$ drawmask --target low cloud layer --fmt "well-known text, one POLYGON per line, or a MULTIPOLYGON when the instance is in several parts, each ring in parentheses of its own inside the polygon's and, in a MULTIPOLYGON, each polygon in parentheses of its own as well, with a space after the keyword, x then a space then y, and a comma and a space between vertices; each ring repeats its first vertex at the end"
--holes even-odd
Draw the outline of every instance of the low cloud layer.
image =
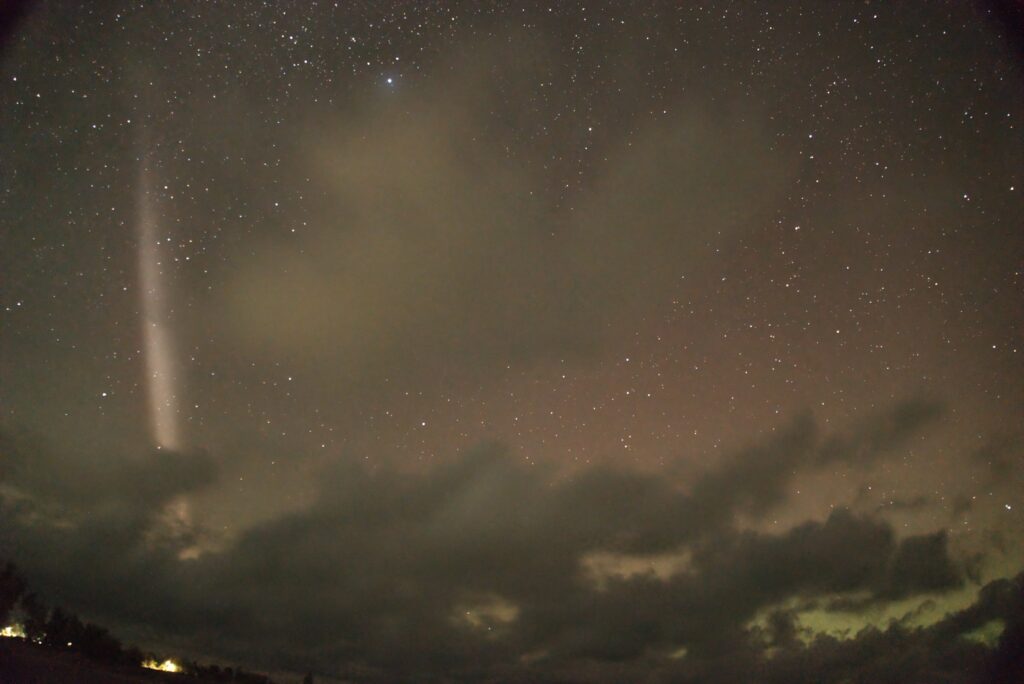
MULTIPOLYGON (((203 534, 159 535, 168 501, 209 484, 200 455, 164 454, 160 478, 112 465, 99 480, 48 486, 43 474, 59 474, 60 460, 43 458, 8 472, 4 538, 44 584, 63 587, 73 602, 126 627, 145 623, 169 643, 188 643, 224 658, 262 658, 261 667, 318 671, 365 679, 428 678, 440 672, 457 679, 616 679, 620 677, 729 682, 729 671, 749 681, 773 681, 782 673, 829 662, 828 673, 855 648, 865 649, 862 667, 873 667, 900 641, 943 641, 936 655, 952 648, 957 658, 905 662, 897 671, 922 673, 955 666, 989 667, 983 652, 960 637, 992 620, 1013 621, 1006 604, 1016 585, 998 584, 982 593, 975 618, 966 613, 926 629, 895 626, 839 642, 821 635, 806 646, 783 633, 798 616, 775 615, 768 628, 757 627, 759 616, 791 601, 832 601, 831 610, 847 612, 918 596, 941 596, 966 584, 965 567, 952 556, 944 531, 901 538, 886 521, 836 508, 825 520, 810 520, 779 534, 741 528, 744 513, 764 513, 786 502, 793 477, 841 461, 858 468, 897 450, 938 416, 935 405, 913 401, 880 414, 846 434, 822 435, 811 419, 800 419, 765 443, 738 453, 685 489, 662 477, 597 467, 566 478, 508 458, 500 445, 485 445, 423 475, 342 465, 325 475, 314 506, 252 527, 224 548, 187 561, 177 556, 203 534), (643 569, 642 560, 660 555, 675 563, 643 569), (605 554, 601 578, 587 564, 596 554, 605 554), (58 512, 73 507, 76 523, 66 526, 58 512), (54 565, 46 557, 59 549, 64 562, 54 565)), ((5 438, 7 453, 20 453, 19 439, 5 438)))

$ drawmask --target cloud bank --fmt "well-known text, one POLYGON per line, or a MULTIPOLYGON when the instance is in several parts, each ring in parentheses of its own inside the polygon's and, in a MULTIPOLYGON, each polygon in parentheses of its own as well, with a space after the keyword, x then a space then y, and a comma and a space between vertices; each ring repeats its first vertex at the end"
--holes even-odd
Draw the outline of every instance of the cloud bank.
POLYGON ((155 536, 166 502, 212 483, 214 475, 203 455, 174 454, 161 462, 159 472, 140 473, 132 460, 62 479, 63 458, 20 459, 25 438, 4 437, 13 468, 5 474, 4 540, 45 584, 65 588, 68 598, 122 625, 146 624, 172 643, 187 643, 226 658, 264 658, 261 667, 317 671, 361 679, 588 681, 635 679, 681 681, 845 681, 839 673, 866 677, 875 668, 893 676, 984 671, 995 663, 989 649, 963 636, 996 620, 1007 626, 1003 641, 1015 639, 1020 580, 995 582, 983 590, 975 606, 925 628, 896 623, 843 640, 817 633, 800 640, 799 613, 779 607, 796 600, 847 613, 914 597, 940 597, 968 582, 964 564, 952 555, 944 531, 901 538, 886 521, 841 509, 779 533, 746 529, 742 516, 784 505, 794 475, 843 462, 857 468, 896 451, 940 414, 934 404, 909 402, 877 415, 846 434, 822 434, 810 418, 799 419, 767 441, 735 454, 686 489, 665 478, 600 467, 567 477, 508 458, 500 445, 485 445, 429 472, 417 474, 341 465, 325 476, 314 506, 249 528, 225 548, 182 562, 177 555, 201 533, 155 536), (594 557, 604 558, 595 575, 594 557))

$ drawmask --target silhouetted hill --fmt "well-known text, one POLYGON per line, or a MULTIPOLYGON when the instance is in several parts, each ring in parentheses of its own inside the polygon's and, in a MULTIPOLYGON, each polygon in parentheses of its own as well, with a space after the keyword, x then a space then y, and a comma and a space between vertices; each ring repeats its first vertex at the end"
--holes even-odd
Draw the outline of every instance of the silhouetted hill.
POLYGON ((20 639, 0 639, 0 682, 7 684, 113 684, 169 682, 181 683, 207 681, 184 675, 151 670, 140 667, 105 665, 88 659, 79 653, 59 651, 20 639))

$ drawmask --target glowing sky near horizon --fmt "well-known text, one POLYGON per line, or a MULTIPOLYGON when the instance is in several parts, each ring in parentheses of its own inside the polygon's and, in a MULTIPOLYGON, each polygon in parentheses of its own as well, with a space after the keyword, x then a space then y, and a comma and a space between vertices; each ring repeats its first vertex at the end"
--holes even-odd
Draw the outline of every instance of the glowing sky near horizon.
POLYGON ((144 160, 139 173, 137 231, 141 313, 149 420, 154 442, 161 449, 175 450, 180 447, 176 385, 173 367, 174 361, 173 343, 168 318, 167 294, 162 269, 159 229, 159 213, 155 196, 152 171, 144 160))

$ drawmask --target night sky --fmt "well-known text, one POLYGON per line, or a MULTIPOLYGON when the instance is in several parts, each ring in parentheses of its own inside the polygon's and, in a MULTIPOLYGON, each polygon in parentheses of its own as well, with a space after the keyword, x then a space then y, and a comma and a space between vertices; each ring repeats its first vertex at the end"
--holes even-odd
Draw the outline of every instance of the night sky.
POLYGON ((39 592, 136 643, 179 656, 341 681, 705 682, 982 681, 1021 633, 1024 559, 1024 56, 997 4, 958 2, 350 2, 40 3, 29 7, 0 50, 0 552, 16 562, 39 592))

